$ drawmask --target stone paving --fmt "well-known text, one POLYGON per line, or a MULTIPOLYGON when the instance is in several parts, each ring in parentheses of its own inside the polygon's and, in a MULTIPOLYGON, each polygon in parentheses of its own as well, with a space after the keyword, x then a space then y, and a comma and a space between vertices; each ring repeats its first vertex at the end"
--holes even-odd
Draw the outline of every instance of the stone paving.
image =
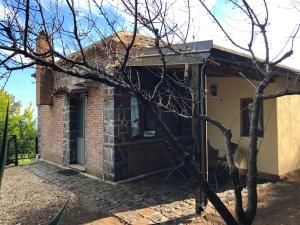
POLYGON ((175 220, 178 225, 182 221, 186 221, 190 218, 194 217, 195 207, 194 203, 192 187, 182 179, 176 178, 166 179, 167 174, 160 174, 143 179, 117 185, 108 183, 101 180, 95 179, 79 174, 68 176, 58 173, 62 168, 43 162, 35 164, 27 165, 23 167, 41 178, 49 182, 77 195, 82 203, 97 208, 101 211, 108 213, 113 216, 91 222, 90 224, 130 224, 135 225, 158 224, 174 224, 175 220))

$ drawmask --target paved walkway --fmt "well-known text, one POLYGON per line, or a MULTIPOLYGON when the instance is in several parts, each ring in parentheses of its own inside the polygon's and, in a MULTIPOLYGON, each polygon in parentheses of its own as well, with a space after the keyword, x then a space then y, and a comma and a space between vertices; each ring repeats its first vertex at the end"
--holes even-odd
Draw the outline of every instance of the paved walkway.
POLYGON ((140 180, 122 184, 114 185, 79 174, 68 176, 57 173, 63 169, 50 164, 43 162, 25 166, 23 167, 41 178, 49 182, 77 195, 82 203, 94 207, 103 212, 108 213, 112 216, 94 221, 88 224, 130 224, 134 225, 157 224, 157 223, 164 224, 178 224, 194 217, 195 208, 192 188, 185 182, 181 179, 176 178, 166 179, 166 174, 157 175, 140 180))

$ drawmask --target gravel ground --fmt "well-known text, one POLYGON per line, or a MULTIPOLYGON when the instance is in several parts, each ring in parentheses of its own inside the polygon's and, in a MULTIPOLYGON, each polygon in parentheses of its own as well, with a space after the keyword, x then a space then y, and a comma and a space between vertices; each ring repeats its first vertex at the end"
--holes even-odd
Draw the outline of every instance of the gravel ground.
POLYGON ((69 198, 70 199, 69 210, 78 208, 78 202, 76 196, 70 192, 67 192, 60 188, 46 182, 21 167, 13 167, 5 169, 3 183, 0 192, 0 224, 3 225, 17 224, 21 225, 26 224, 44 224, 48 222, 69 198))
MULTIPOLYGON (((114 216, 103 209, 103 202, 105 198, 121 200, 120 193, 124 198, 133 195, 137 191, 140 186, 142 192, 146 194, 147 188, 141 186, 141 181, 132 182, 124 186, 109 186, 110 190, 99 193, 100 187, 104 188, 105 184, 97 185, 92 189, 93 180, 85 178, 78 179, 72 178, 83 185, 75 185, 75 189, 71 187, 63 189, 52 183, 60 177, 55 177, 54 173, 49 178, 53 177, 54 181, 52 182, 45 181, 43 176, 38 177, 31 172, 21 167, 13 167, 5 169, 3 184, 0 191, 0 225, 25 225, 46 224, 56 213, 68 198, 70 202, 63 216, 60 224, 69 225, 82 224, 109 225, 120 225, 125 223, 118 219, 118 213, 114 216), (92 190, 104 199, 93 197, 92 190), (125 187, 130 188, 131 195, 125 191, 125 187), (84 186, 89 187, 86 192, 84 186), (86 198, 90 195, 93 198, 86 198), (112 197, 110 194, 117 195, 112 197)), ((258 185, 258 207, 257 216, 254 225, 300 225, 300 170, 294 173, 289 175, 287 179, 281 182, 271 183, 266 183, 258 185)), ((144 195, 142 202, 153 200, 154 201, 145 208, 139 207, 127 211, 127 216, 134 216, 133 214, 142 210, 142 214, 147 217, 154 209, 166 216, 171 212, 182 213, 188 209, 185 203, 192 202, 188 205, 193 205, 193 198, 175 199, 164 203, 157 201, 155 193, 157 194, 164 191, 161 187, 158 193, 152 192, 151 199, 144 195)), ((210 203, 201 217, 191 214, 187 217, 179 216, 175 218, 159 224, 168 225, 175 224, 204 225, 223 225, 224 222, 211 205, 210 203)), ((229 190, 218 194, 224 203, 233 211, 234 201, 233 191, 229 190)), ((42 165, 36 165, 38 171, 42 171, 42 165)), ((137 223, 131 223, 135 225, 147 224, 140 221, 137 223)), ((246 201, 247 192, 244 189, 243 196, 246 201)), ((147 178, 144 183, 151 182, 151 178, 147 178)), ((47 171, 47 166, 43 170, 47 171)), ((136 199, 132 203, 137 203, 136 199)), ((64 178, 62 182, 66 182, 64 178)))

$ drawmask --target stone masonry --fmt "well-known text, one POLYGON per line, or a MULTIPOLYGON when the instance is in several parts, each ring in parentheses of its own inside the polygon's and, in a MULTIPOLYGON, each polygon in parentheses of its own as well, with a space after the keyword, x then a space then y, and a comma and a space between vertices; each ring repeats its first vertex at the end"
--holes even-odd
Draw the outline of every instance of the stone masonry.
POLYGON ((70 103, 69 96, 65 94, 65 95, 62 96, 63 104, 63 126, 63 158, 64 164, 69 164, 70 162, 70 103))
POLYGON ((104 138, 103 161, 103 170, 104 178, 111 181, 115 181, 123 179, 128 177, 128 147, 125 143, 129 141, 130 135, 130 96, 119 91, 114 88, 110 87, 105 87, 104 91, 105 95, 104 100, 104 138))
MULTIPOLYGON (((73 151, 76 147, 76 141, 74 137, 75 131, 73 122, 77 119, 73 112, 74 108, 73 99, 76 104, 76 95, 80 95, 86 92, 85 101, 85 132, 84 136, 85 140, 85 163, 82 165, 87 173, 112 181, 116 181, 160 169, 164 167, 157 164, 166 161, 163 151, 162 144, 154 140, 138 141, 131 139, 131 114, 130 95, 114 88, 92 82, 81 82, 81 79, 75 78, 65 74, 45 69, 41 66, 38 66, 35 74, 37 82, 36 84, 38 112, 39 150, 42 159, 66 166, 76 162, 76 156, 73 151)), ((49 49, 48 43, 44 34, 40 34, 42 35, 37 41, 37 46, 39 51, 43 52, 49 49)))

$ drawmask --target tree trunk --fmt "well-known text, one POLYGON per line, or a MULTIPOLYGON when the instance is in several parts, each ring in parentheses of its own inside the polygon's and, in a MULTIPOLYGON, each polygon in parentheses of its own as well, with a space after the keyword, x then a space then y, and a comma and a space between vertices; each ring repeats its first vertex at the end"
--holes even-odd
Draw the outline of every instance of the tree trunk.
POLYGON ((257 150, 258 129, 259 115, 262 105, 262 100, 260 96, 263 94, 264 85, 257 87, 256 95, 254 99, 253 104, 251 115, 250 126, 250 130, 249 137, 250 135, 249 152, 248 166, 247 177, 248 203, 246 213, 245 225, 251 225, 256 215, 257 207, 257 154, 258 148, 257 150))
POLYGON ((181 154, 185 164, 185 168, 190 172, 192 176, 196 178, 197 183, 198 183, 206 194, 209 200, 227 224, 233 225, 237 225, 239 224, 227 208, 216 194, 210 189, 209 185, 206 180, 202 179, 201 173, 197 165, 193 162, 192 157, 185 149, 183 145, 179 142, 177 137, 173 135, 173 134, 168 128, 166 124, 160 119, 158 115, 150 104, 150 103, 141 98, 137 96, 143 105, 153 117, 155 123, 162 133, 163 133, 171 147, 177 150, 181 154))

